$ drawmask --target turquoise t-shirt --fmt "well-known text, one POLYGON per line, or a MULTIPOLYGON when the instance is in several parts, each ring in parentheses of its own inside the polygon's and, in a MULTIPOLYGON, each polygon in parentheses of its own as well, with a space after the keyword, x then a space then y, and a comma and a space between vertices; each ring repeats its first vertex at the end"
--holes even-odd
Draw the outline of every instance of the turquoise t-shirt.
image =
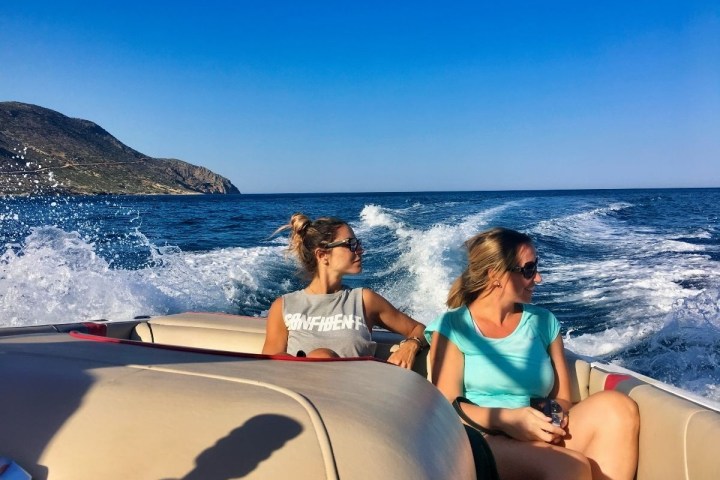
POLYGON ((483 336, 476 328, 469 310, 464 306, 445 312, 427 326, 425 330, 426 337, 430 342, 433 332, 437 331, 458 347, 465 357, 463 395, 476 404, 488 407, 517 408, 529 405, 530 398, 548 396, 554 384, 554 372, 547 348, 559 334, 560 326, 556 317, 548 310, 529 304, 524 304, 520 322, 515 330, 505 338, 496 339, 483 336))

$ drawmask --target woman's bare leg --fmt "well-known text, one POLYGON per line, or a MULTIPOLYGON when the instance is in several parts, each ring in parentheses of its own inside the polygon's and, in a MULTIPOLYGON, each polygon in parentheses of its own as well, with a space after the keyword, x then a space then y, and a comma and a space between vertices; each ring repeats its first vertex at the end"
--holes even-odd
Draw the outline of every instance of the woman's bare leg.
POLYGON ((569 413, 568 434, 564 442, 567 448, 584 454, 590 461, 593 473, 593 479, 633 479, 636 470, 638 454, 639 414, 637 404, 626 395, 615 391, 604 391, 592 395, 571 408, 569 413))
POLYGON ((323 348, 319 348, 309 352, 307 355, 307 358, 339 358, 339 355, 331 349, 323 348))
POLYGON ((485 437, 494 455, 499 475, 502 480, 591 480, 591 464, 585 456, 575 451, 562 447, 541 442, 524 442, 501 436, 489 435, 485 437))

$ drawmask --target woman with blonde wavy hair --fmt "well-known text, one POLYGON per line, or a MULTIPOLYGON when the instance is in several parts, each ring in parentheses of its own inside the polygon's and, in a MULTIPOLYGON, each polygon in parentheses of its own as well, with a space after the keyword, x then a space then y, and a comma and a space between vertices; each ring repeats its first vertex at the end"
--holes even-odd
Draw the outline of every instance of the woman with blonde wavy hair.
POLYGON ((398 310, 382 296, 367 288, 348 288, 342 282, 344 276, 361 273, 363 248, 350 226, 343 220, 331 217, 322 217, 313 221, 301 213, 296 213, 290 218, 290 223, 278 230, 291 229, 289 249, 297 258, 309 282, 304 289, 286 294, 276 299, 269 309, 266 330, 266 337, 262 352, 266 354, 284 354, 321 358, 372 356, 375 348, 371 333, 374 327, 382 327, 407 337, 387 361, 405 368, 411 368, 417 352, 428 345, 423 335, 425 326, 398 310))
POLYGON ((517 231, 494 227, 467 240, 468 265, 452 286, 447 299, 449 310, 428 325, 425 334, 431 344, 432 381, 456 409, 465 423, 483 432, 495 458, 501 479, 547 478, 552 479, 632 479, 637 465, 639 420, 637 405, 627 396, 614 390, 597 393, 573 406, 570 397, 570 381, 558 319, 551 312, 530 303, 535 287, 542 279, 538 269, 538 257, 530 237, 517 231), (542 411, 530 406, 536 398, 554 409, 542 411))

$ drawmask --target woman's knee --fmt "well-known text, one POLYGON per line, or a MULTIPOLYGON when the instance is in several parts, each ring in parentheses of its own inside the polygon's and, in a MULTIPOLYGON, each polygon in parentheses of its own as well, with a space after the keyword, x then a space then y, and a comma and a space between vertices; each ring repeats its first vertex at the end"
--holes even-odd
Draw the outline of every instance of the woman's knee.
POLYGON ((601 415, 602 421, 606 426, 614 425, 625 430, 637 430, 639 426, 640 417, 637 403, 627 395, 616 391, 605 391, 594 394, 603 402, 599 406, 603 411, 601 415))

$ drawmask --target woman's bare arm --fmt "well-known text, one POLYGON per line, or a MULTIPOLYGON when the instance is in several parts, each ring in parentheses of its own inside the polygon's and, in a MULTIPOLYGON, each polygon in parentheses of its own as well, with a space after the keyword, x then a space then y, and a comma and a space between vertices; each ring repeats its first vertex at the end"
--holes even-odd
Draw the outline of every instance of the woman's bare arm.
POLYGON ((567 363, 564 352, 562 337, 558 335, 549 346, 548 350, 553 366, 555 378, 555 384, 550 394, 551 398, 555 398, 567 413, 572 406, 570 387, 570 379, 568 371, 567 363))
POLYGON ((396 308, 382 296, 370 289, 363 289, 363 305, 365 312, 366 321, 370 330, 376 325, 380 325, 392 331, 400 334, 411 340, 402 343, 398 349, 388 358, 388 362, 395 364, 404 368, 412 368, 415 356, 420 349, 428 346, 424 336, 425 325, 416 321, 396 308))
POLYGON ((282 316, 283 302, 282 296, 274 301, 269 310, 267 319, 265 340, 262 351, 263 354, 279 354, 286 353, 288 337, 288 331, 282 316))

